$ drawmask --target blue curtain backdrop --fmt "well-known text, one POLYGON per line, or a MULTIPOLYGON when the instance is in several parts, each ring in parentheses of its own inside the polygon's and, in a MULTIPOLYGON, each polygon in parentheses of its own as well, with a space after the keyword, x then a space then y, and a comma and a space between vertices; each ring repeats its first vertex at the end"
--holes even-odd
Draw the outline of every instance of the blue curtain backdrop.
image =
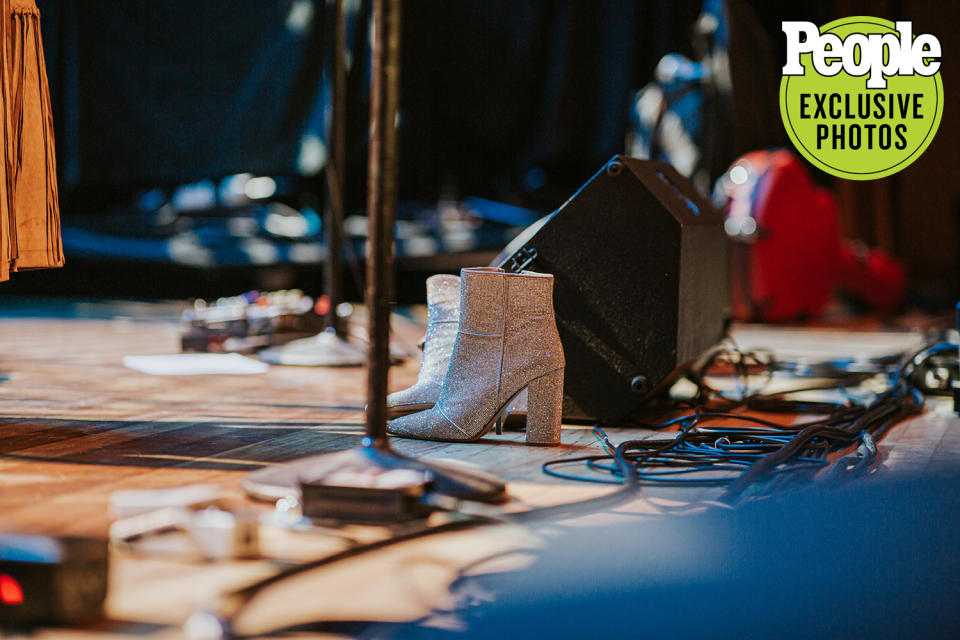
POLYGON ((56 115, 61 180, 65 188, 88 185, 126 185, 182 182, 246 171, 263 174, 300 174, 305 145, 307 171, 322 169, 323 106, 326 101, 322 83, 324 3, 307 0, 162 1, 83 2, 79 0, 39 0, 56 115))
MULTIPOLYGON (((57 118, 58 149, 64 189, 184 182, 239 172, 298 175, 317 170, 317 141, 324 142, 324 108, 328 100, 322 64, 329 45, 331 3, 320 0, 128 0, 106 3, 71 0, 39 0, 57 118)), ((622 151, 631 91, 645 83, 661 54, 688 48, 688 31, 701 2, 660 3, 653 0, 457 0, 420 0, 404 3, 401 115, 400 119, 401 197, 428 201, 451 188, 455 196, 476 195, 511 201, 554 185, 543 202, 545 209, 557 204, 613 154, 622 151)), ((362 208, 365 165, 368 0, 347 4, 355 8, 349 103, 349 167, 351 204, 362 208)))

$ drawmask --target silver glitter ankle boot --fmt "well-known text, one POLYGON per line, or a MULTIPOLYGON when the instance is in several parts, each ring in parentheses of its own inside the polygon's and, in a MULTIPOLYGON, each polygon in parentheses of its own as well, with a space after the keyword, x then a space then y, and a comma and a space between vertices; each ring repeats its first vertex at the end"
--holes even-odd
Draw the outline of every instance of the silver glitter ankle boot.
POLYGON ((420 367, 416 383, 409 388, 390 394, 387 399, 387 417, 395 417, 432 408, 438 399, 456 340, 459 317, 460 277, 442 274, 432 276, 426 280, 427 292, 428 322, 420 367))
POLYGON ((557 444, 560 440, 564 358, 553 311, 553 276, 530 272, 506 273, 498 269, 462 269, 459 326, 453 352, 437 403, 432 409, 394 419, 387 424, 387 431, 395 435, 432 440, 465 441, 478 439, 492 427, 511 401, 525 388, 528 392, 527 426, 526 439, 528 444, 557 444))

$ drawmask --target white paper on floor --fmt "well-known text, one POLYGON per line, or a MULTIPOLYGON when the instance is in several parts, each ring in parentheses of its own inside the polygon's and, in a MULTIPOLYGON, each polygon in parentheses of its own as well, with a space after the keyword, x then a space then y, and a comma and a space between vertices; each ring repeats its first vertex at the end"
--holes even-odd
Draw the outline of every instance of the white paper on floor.
POLYGON ((225 354, 207 353, 184 353, 180 354, 124 356, 123 363, 127 368, 153 375, 248 375, 265 373, 269 368, 269 364, 234 353, 225 354))

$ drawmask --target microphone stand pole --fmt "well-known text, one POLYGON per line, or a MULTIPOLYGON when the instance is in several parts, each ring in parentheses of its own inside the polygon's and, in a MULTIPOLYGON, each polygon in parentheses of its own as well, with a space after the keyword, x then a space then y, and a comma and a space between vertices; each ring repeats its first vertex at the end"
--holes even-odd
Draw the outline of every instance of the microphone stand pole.
POLYGON ((282 465, 253 472, 244 480, 244 489, 255 498, 276 499, 298 494, 301 481, 334 487, 345 474, 374 476, 382 472, 403 469, 418 471, 430 480, 430 491, 458 498, 498 503, 506 498, 506 488, 502 481, 484 473, 421 461, 395 452, 389 445, 386 429, 386 404, 388 371, 390 363, 389 342, 390 302, 392 295, 394 262, 393 249, 397 170, 396 119, 400 85, 400 46, 401 0, 373 0, 374 43, 371 88, 367 198, 368 234, 366 257, 366 278, 365 299, 369 315, 367 361, 367 404, 364 437, 360 445, 345 451, 321 454, 282 465))
POLYGON ((343 262, 342 245, 345 204, 344 198, 345 186, 346 92, 346 62, 345 58, 346 36, 346 13, 343 0, 336 0, 336 7, 333 55, 333 75, 331 126, 331 151, 326 171, 328 191, 328 202, 324 217, 325 239, 329 251, 324 272, 324 287, 330 302, 326 323, 341 339, 346 337, 345 327, 336 310, 343 300, 342 268, 343 262))
POLYGON ((323 273, 323 289, 329 302, 325 317, 326 330, 315 336, 296 340, 283 345, 269 348, 260 352, 259 358, 274 364, 308 366, 362 366, 366 358, 364 345, 349 339, 345 320, 338 315, 338 308, 343 299, 343 247, 345 210, 346 114, 347 71, 346 64, 346 31, 347 15, 343 0, 336 0, 335 5, 331 70, 332 82, 331 116, 328 137, 330 152, 325 170, 327 193, 323 222, 324 240, 328 251, 323 273))

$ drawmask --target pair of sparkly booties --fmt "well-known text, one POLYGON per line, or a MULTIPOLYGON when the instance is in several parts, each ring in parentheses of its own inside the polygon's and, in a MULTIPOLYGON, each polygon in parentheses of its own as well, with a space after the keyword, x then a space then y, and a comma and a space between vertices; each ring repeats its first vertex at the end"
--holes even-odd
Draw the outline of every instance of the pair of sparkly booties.
POLYGON ((400 436, 443 441, 469 441, 478 439, 494 426, 510 404, 526 389, 527 393, 527 444, 554 445, 560 442, 563 388, 564 356, 556 325, 553 307, 553 276, 526 271, 515 274, 496 268, 470 268, 461 270, 461 277, 440 275, 428 278, 428 325, 423 357, 417 383, 388 397, 388 413, 398 416, 386 425, 389 433, 400 436))

